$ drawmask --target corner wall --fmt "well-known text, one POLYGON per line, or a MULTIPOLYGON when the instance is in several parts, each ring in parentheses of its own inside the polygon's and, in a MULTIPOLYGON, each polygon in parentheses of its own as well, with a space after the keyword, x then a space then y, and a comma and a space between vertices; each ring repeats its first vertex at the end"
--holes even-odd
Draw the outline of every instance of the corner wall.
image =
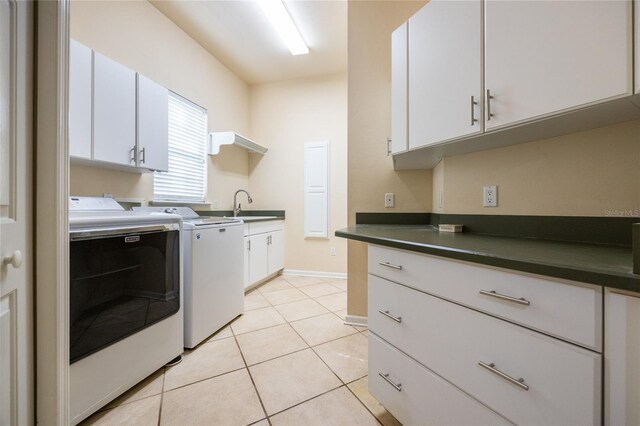
MULTIPOLYGON (((221 131, 232 130, 249 135, 249 89, 247 85, 147 1, 82 1, 74 0, 71 4, 71 37, 103 54, 144 75, 207 109, 209 131, 221 131)), ((100 196, 104 193, 110 193, 117 197, 133 197, 153 199, 153 175, 123 172, 71 164, 70 194, 100 196)), ((248 153, 236 147, 225 147, 217 157, 208 156, 208 184, 206 200, 217 201, 220 209, 231 210, 233 191, 248 186, 248 153)))
MULTIPOLYGON (((349 1, 348 6, 348 203, 348 224, 355 224, 355 212, 431 212, 432 192, 432 174, 430 170, 394 172, 391 157, 387 156, 387 139, 391 134, 390 112, 391 74, 391 33, 423 5, 425 1, 349 1), (388 192, 395 193, 395 209, 384 209, 384 195, 388 192)), ((348 315, 367 316, 367 244, 348 241, 348 315)))
POLYGON ((285 264, 287 269, 309 271, 345 273, 346 269, 346 240, 334 236, 335 230, 346 227, 347 218, 347 82, 346 74, 300 79, 250 86, 251 131, 256 141, 267 146, 269 150, 265 156, 250 155, 249 189, 254 200, 251 209, 282 209, 286 210, 285 233, 285 264), (329 176, 330 180, 329 197, 329 239, 304 239, 304 142, 326 141, 330 143, 329 176), (330 255, 330 247, 336 247, 336 256, 330 255))

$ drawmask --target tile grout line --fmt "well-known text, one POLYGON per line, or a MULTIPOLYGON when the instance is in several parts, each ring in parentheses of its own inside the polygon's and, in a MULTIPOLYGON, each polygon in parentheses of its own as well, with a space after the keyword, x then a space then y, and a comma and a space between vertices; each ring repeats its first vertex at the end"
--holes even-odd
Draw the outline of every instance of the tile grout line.
MULTIPOLYGON (((355 393, 347 384, 346 387, 348 390, 356 399, 372 416, 378 423, 380 425, 384 426, 382 422, 378 418, 355 393)), ((350 384, 355 382, 356 381, 360 380, 365 377, 368 377, 368 373, 367 376, 357 379, 351 382, 350 383, 350 384)))
MULTIPOLYGON (((319 397, 327 393, 344 386, 375 420, 380 425, 382 425, 381 421, 373 413, 355 393, 350 389, 348 385, 365 377, 368 377, 368 373, 361 377, 348 382, 343 381, 341 377, 334 371, 316 351, 314 348, 340 339, 350 337, 356 334, 363 335, 364 338, 369 338, 362 333, 368 330, 368 326, 365 330, 361 331, 350 325, 344 324, 345 326, 352 327, 357 333, 341 337, 313 346, 309 345, 309 347, 313 352, 338 379, 343 385, 337 388, 336 388, 315 396, 314 397, 281 411, 280 413, 291 409, 298 405, 300 405, 311 400, 319 397)), ((308 343, 289 322, 285 319, 294 331, 308 344, 308 343)), ((337 314, 336 311, 329 311, 334 314, 340 319, 344 321, 344 319, 337 314)), ((311 298, 318 303, 315 298, 311 298)), ((279 414, 278 412, 273 415, 279 414)))
POLYGON ((164 388, 166 377, 166 372, 167 368, 163 366, 162 369, 163 369, 162 378, 162 390, 160 394, 160 405, 158 415, 158 426, 162 425, 161 424, 162 408, 163 406, 165 389, 164 388))
MULTIPOLYGON (((264 414, 269 426, 271 426, 271 421, 270 421, 268 413, 266 412, 266 408, 263 402, 252 375, 241 348, 236 337, 235 333, 231 330, 233 337, 244 364, 246 369, 255 391, 264 414)), ((263 421, 261 419, 257 421, 263 421)))
POLYGON ((296 407, 311 401, 322 396, 346 386, 342 384, 338 386, 325 391, 319 394, 297 403, 291 406, 269 415, 269 417, 272 417, 283 413, 296 407))
MULTIPOLYGON (((333 388, 306 400, 293 405, 285 409, 267 416, 267 420, 269 421, 269 424, 271 424, 270 419, 271 416, 274 416, 286 411, 317 398, 344 386, 348 391, 352 393, 356 400, 360 402, 360 404, 364 405, 362 401, 350 390, 347 384, 340 377, 325 361, 316 351, 304 338, 291 324, 287 319, 283 317, 287 325, 289 325, 293 330, 302 340, 308 347, 297 351, 291 352, 287 354, 268 360, 262 361, 261 363, 268 362, 269 361, 303 351, 307 349, 311 349, 312 351, 338 380, 341 384, 339 387, 333 388)), ((349 337, 358 334, 362 334, 355 327, 348 325, 344 324, 345 326, 353 328, 355 331, 355 333, 346 336, 342 336, 319 344, 314 346, 320 346, 340 339, 349 337)), ((370 410, 365 407, 365 408, 373 417, 379 424, 380 422, 370 410)), ((277 311, 276 305, 271 304, 265 297, 266 302, 277 311)), ((335 314, 339 319, 344 320, 334 311, 329 311, 329 312, 335 314)), ((366 376, 366 375, 349 382, 350 383, 361 379, 366 376)), ((309 296, 309 298, 317 303, 320 303, 314 298, 309 296)), ((311 318, 327 314, 322 314, 314 316, 307 318, 311 318)), ((324 305, 320 304, 322 306, 327 309, 324 305)), ((240 348, 241 354, 243 350, 240 348)), ((299 322, 304 319, 300 319, 299 322)), ((256 387, 256 392, 258 392, 257 389, 256 387)), ((238 344, 239 348, 241 346, 238 344)), ((261 364, 257 363, 256 365, 261 364)), ((263 297, 262 293, 260 293, 263 297)), ((244 354, 243 357, 244 360, 244 354)))

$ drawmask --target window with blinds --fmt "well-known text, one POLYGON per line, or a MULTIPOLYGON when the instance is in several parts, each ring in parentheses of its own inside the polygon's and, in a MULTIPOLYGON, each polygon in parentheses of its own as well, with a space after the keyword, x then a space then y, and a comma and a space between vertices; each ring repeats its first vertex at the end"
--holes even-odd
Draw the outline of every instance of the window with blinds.
POLYGON ((207 123, 207 111, 203 108, 174 93, 170 92, 169 97, 169 115, 168 119, 169 145, 169 168, 167 173, 154 173, 154 200, 161 201, 172 201, 202 203, 205 199, 206 185, 206 145, 207 123))

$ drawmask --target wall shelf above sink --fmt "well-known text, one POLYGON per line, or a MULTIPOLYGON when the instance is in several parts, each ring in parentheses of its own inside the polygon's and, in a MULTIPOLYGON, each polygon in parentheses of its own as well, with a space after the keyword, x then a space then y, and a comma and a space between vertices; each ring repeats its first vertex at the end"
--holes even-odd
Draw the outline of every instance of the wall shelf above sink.
POLYGON ((223 145, 235 145, 251 152, 260 154, 262 155, 267 152, 267 148, 243 136, 231 131, 224 132, 217 132, 209 133, 208 140, 208 155, 216 155, 220 153, 220 147, 223 145))

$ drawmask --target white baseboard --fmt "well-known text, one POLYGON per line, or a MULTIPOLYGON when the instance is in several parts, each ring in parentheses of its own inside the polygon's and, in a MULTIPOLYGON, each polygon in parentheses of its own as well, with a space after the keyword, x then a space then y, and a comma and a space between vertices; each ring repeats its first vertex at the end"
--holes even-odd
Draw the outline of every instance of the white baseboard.
POLYGON ((346 315, 345 320, 345 324, 355 326, 364 327, 368 327, 368 317, 364 316, 350 315, 346 315))
POLYGON ((282 275, 297 276, 304 276, 315 277, 328 278, 343 279, 347 279, 347 273, 332 272, 316 271, 310 271, 298 270, 284 269, 282 275))

